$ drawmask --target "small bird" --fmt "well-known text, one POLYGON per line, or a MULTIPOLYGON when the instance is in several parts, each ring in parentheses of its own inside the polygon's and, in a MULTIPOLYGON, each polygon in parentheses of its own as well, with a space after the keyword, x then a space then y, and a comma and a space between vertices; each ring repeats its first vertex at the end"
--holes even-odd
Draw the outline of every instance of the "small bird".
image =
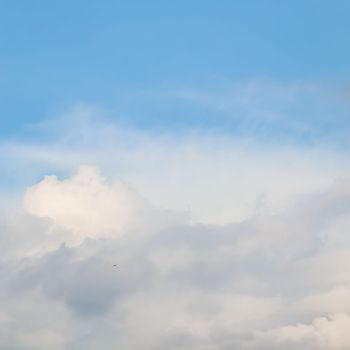
POLYGON ((114 264, 113 267, 117 267, 117 264, 114 264))

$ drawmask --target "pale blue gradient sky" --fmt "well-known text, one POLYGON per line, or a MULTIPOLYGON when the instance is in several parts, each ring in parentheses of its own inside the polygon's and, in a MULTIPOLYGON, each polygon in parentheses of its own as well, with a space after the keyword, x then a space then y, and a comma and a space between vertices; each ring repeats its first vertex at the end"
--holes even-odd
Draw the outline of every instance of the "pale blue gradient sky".
POLYGON ((240 1, 213 1, 199 0, 167 2, 163 1, 64 1, 57 2, 37 1, 0 1, 0 92, 1 138, 6 139, 13 136, 34 138, 28 125, 62 114, 78 104, 93 106, 103 111, 104 117, 137 129, 150 129, 164 131, 222 131, 233 136, 244 134, 264 140, 274 138, 310 144, 326 139, 334 145, 343 145, 349 130, 347 84, 349 76, 350 49, 347 43, 350 33, 349 15, 350 5, 348 1, 303 0, 283 1, 260 0, 240 1))

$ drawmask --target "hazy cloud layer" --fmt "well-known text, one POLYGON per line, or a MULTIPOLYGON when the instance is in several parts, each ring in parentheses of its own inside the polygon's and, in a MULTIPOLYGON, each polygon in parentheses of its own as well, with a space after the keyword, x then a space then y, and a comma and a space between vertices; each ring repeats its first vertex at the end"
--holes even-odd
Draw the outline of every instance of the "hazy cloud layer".
MULTIPOLYGON (((29 129, 29 138, 0 142, 0 162, 3 166, 0 181, 1 202, 5 202, 5 207, 12 203, 14 195, 20 196, 30 186, 36 183, 48 175, 55 175, 59 178, 69 177, 81 164, 93 164, 99 167, 108 178, 115 182, 128 184, 157 207, 190 212, 192 221, 223 224, 240 221, 249 217, 262 204, 271 211, 279 210, 290 197, 314 191, 318 191, 331 184, 334 179, 347 176, 349 172, 347 153, 319 144, 308 147, 290 142, 278 143, 272 138, 263 143, 253 139, 237 136, 231 137, 215 131, 199 132, 191 131, 180 133, 133 130, 101 118, 99 112, 91 108, 84 106, 72 110, 63 117, 44 122, 29 129)), ((47 186, 56 186, 54 178, 48 177, 41 186, 41 193, 47 186)), ((75 185, 62 185, 68 190, 68 186, 79 186, 77 180, 75 185)), ((108 201, 107 196, 103 196, 104 204, 108 201)))
POLYGON ((344 350, 350 347, 348 331, 350 324, 350 240, 348 236, 350 217, 350 181, 337 179, 330 188, 295 198, 278 210, 269 213, 262 202, 248 219, 225 225, 190 223, 186 213, 157 209, 125 184, 106 180, 95 167, 84 166, 69 178, 46 177, 28 189, 23 198, 24 209, 6 213, 1 216, 1 242, 0 295, 2 307, 0 313, 0 347, 15 349, 57 349, 61 350, 92 349, 224 349, 269 350, 273 349, 344 350))

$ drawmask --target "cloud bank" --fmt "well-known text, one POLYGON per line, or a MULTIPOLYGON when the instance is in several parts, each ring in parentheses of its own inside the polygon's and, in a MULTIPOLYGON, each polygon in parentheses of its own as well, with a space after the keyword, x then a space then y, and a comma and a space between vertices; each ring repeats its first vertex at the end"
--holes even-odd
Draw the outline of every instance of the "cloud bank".
POLYGON ((28 188, 23 197, 23 209, 3 213, 1 217, 1 278, 0 347, 15 349, 57 349, 61 350, 96 349, 205 349, 216 350, 236 348, 250 350, 276 349, 341 350, 350 348, 348 331, 350 324, 350 242, 348 231, 350 220, 350 181, 341 178, 327 188, 293 198, 277 210, 269 211, 263 201, 247 218, 227 224, 210 224, 190 221, 186 212, 159 209, 124 183, 104 178, 97 167, 83 166, 68 177, 46 176, 28 188))

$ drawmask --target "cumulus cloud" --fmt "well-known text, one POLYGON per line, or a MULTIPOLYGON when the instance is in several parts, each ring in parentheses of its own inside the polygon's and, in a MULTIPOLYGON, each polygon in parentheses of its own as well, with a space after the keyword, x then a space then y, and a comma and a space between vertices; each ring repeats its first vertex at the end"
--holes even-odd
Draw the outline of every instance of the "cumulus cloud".
POLYGON ((254 342, 253 348, 264 349, 304 349, 313 349, 326 350, 330 349, 339 350, 343 350, 348 349, 350 342, 350 336, 348 331, 350 326, 350 317, 346 314, 336 314, 327 318, 325 317, 315 318, 311 324, 301 324, 290 326, 281 327, 281 328, 259 333, 254 342))
MULTIPOLYGON (((161 227, 164 215, 159 215, 156 209, 149 203, 126 185, 121 183, 109 184, 100 174, 96 167, 88 166, 81 166, 76 175, 69 179, 61 181, 55 176, 47 176, 38 184, 28 189, 24 198, 24 207, 27 212, 39 217, 51 219, 56 225, 74 234, 80 239, 88 237, 92 238, 107 237, 116 237, 127 234, 133 231, 142 231, 155 229, 161 227)), ((170 215, 166 220, 167 225, 171 220, 170 215)), ((176 215, 172 215, 174 220, 176 215)), ((180 219, 181 215, 176 218, 180 219)))
POLYGON ((3 307, 0 313, 0 348, 73 350, 84 349, 156 349, 217 350, 237 348, 245 350, 283 349, 342 350, 350 347, 350 339, 347 331, 350 325, 349 290, 350 242, 346 230, 350 217, 350 186, 348 180, 339 180, 327 189, 295 198, 279 210, 271 213, 258 207, 254 214, 241 221, 223 225, 189 222, 182 212, 159 210, 125 184, 105 179, 96 167, 82 166, 70 177, 60 180, 55 176, 47 176, 27 190, 23 199, 23 210, 2 216, 0 274, 0 296, 3 307))
POLYGON ((230 140, 218 135, 159 136, 123 129, 96 119, 85 110, 71 113, 83 115, 82 119, 66 118, 39 126, 45 132, 61 129, 48 141, 1 143, 0 148, 0 164, 7 164, 8 179, 18 173, 23 182, 7 193, 1 191, 0 240, 0 348, 9 349, 106 350, 123 349, 161 350, 166 349, 205 350, 239 349, 246 350, 284 349, 341 350, 350 348, 350 341, 347 335, 350 313, 350 241, 348 233, 350 222, 350 182, 347 178, 349 171, 344 155, 320 149, 264 146, 244 140, 230 140))

